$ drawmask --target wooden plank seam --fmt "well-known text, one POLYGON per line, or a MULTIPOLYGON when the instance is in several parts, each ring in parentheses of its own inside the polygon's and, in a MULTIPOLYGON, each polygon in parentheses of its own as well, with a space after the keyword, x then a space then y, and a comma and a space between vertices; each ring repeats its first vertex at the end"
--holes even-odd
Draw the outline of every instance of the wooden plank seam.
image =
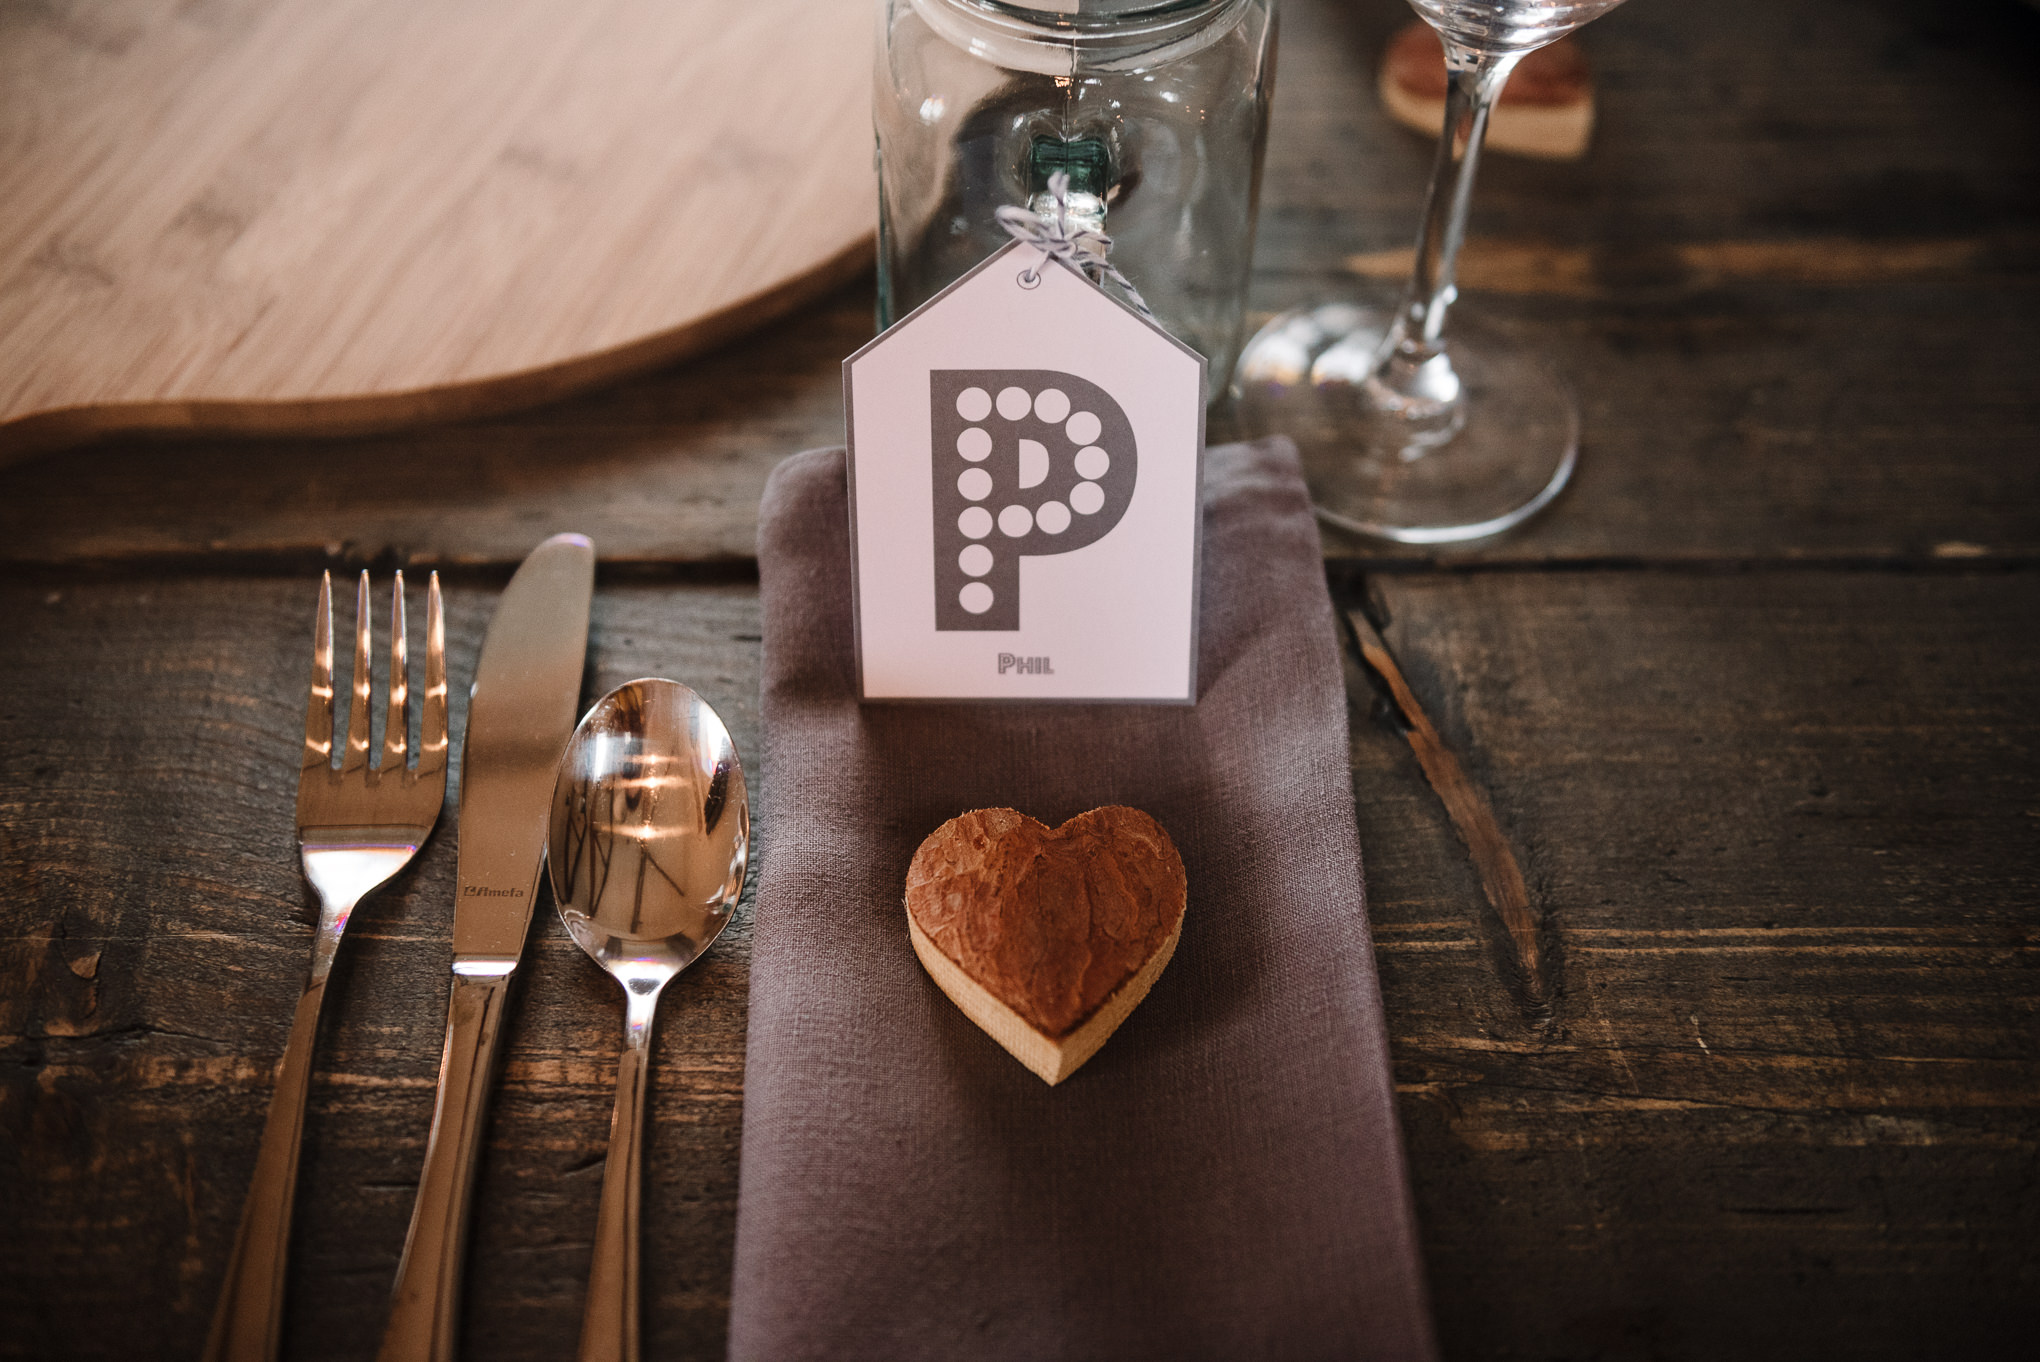
POLYGON ((1530 902, 1525 879, 1487 799, 1436 730, 1409 687, 1377 627, 1361 608, 1342 610, 1362 670, 1400 718, 1400 725, 1430 786, 1441 801, 1478 874, 1486 898, 1506 932, 1518 978, 1510 981, 1521 1009, 1532 1022, 1547 1022, 1553 1014, 1553 994, 1540 941, 1541 917, 1530 902))

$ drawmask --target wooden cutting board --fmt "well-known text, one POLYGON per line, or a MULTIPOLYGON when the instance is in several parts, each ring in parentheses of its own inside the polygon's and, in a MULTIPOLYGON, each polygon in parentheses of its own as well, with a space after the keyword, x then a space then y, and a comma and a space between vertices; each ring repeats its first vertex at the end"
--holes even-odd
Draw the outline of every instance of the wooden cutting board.
POLYGON ((94 4, 24 8, 0 21, 0 456, 120 428, 350 431, 527 404, 696 352, 781 313, 867 267, 875 215, 869 106, 873 16, 870 0, 101 0, 94 4))

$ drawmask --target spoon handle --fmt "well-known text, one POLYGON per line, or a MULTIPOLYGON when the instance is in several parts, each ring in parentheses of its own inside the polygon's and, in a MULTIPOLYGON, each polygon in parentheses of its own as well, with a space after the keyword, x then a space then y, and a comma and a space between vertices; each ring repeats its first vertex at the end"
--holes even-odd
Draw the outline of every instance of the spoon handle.
POLYGON ((626 983, 628 1040, 620 1058, 617 1086, 592 1263, 577 1357, 579 1362, 638 1362, 640 1313, 639 1274, 641 1154, 644 1107, 650 1069, 652 1020, 659 990, 640 992, 626 983))

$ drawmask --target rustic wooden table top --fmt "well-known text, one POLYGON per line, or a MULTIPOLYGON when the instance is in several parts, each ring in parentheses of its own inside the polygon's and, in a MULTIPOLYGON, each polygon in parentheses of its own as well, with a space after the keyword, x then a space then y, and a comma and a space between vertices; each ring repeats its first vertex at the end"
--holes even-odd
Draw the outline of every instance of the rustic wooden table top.
MULTIPOLYGON (((1517 536, 1451 556, 1328 539, 1335 589, 1375 613, 1409 685, 1491 802, 1528 880, 1557 991, 1549 1017, 1527 1015, 1506 984, 1506 937, 1437 798, 1356 668, 1351 761, 1408 1153, 1443 1346, 1450 1357, 1917 1357, 2003 1354, 2040 1325, 2040 330, 2040 14, 2014 0, 1638 0, 1585 32, 1602 99, 1594 151, 1575 165, 1491 159, 1476 204, 1466 293, 1546 341, 1582 396, 1586 441, 1576 485, 1517 536)), ((755 502, 779 456, 840 438, 839 360, 869 334, 866 284, 707 360, 517 418, 355 441, 107 443, 0 470, 0 1356, 182 1358, 197 1354, 225 1263, 309 943, 312 906, 291 854, 291 797, 315 570, 433 564, 447 579, 452 676, 462 690, 499 583, 545 532, 581 529, 602 549, 589 693, 644 672, 687 678, 759 749, 755 502)), ((415 866, 362 909, 341 957, 311 1097, 288 1312, 290 1357, 371 1356, 421 1163, 438 1057, 456 832, 453 806, 415 866)), ((569 1356, 590 1249, 620 1014, 612 989, 541 912, 490 1132, 468 1279, 468 1356, 569 1356)), ((1430 148, 1379 114, 1368 75, 1406 8, 1391 0, 1288 0, 1253 304, 1264 312, 1337 288, 1379 288, 1413 227, 1430 148)), ((719 1357, 732 1257, 748 961, 748 913, 671 999, 660 1038, 645 1192, 648 1356, 719 1357)))

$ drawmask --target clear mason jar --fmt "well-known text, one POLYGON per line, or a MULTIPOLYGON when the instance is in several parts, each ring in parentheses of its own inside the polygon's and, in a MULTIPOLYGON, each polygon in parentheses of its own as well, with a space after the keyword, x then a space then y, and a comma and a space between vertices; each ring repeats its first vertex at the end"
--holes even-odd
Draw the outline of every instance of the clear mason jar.
POLYGON ((1274 68, 1275 0, 882 0, 874 115, 880 176, 879 325, 888 327, 1011 240, 994 216, 1002 204, 1052 210, 1048 179, 1058 169, 1070 175, 1071 218, 1111 235, 1111 258, 1166 328, 1209 360, 1207 399, 1223 388, 1238 351, 1274 68))

